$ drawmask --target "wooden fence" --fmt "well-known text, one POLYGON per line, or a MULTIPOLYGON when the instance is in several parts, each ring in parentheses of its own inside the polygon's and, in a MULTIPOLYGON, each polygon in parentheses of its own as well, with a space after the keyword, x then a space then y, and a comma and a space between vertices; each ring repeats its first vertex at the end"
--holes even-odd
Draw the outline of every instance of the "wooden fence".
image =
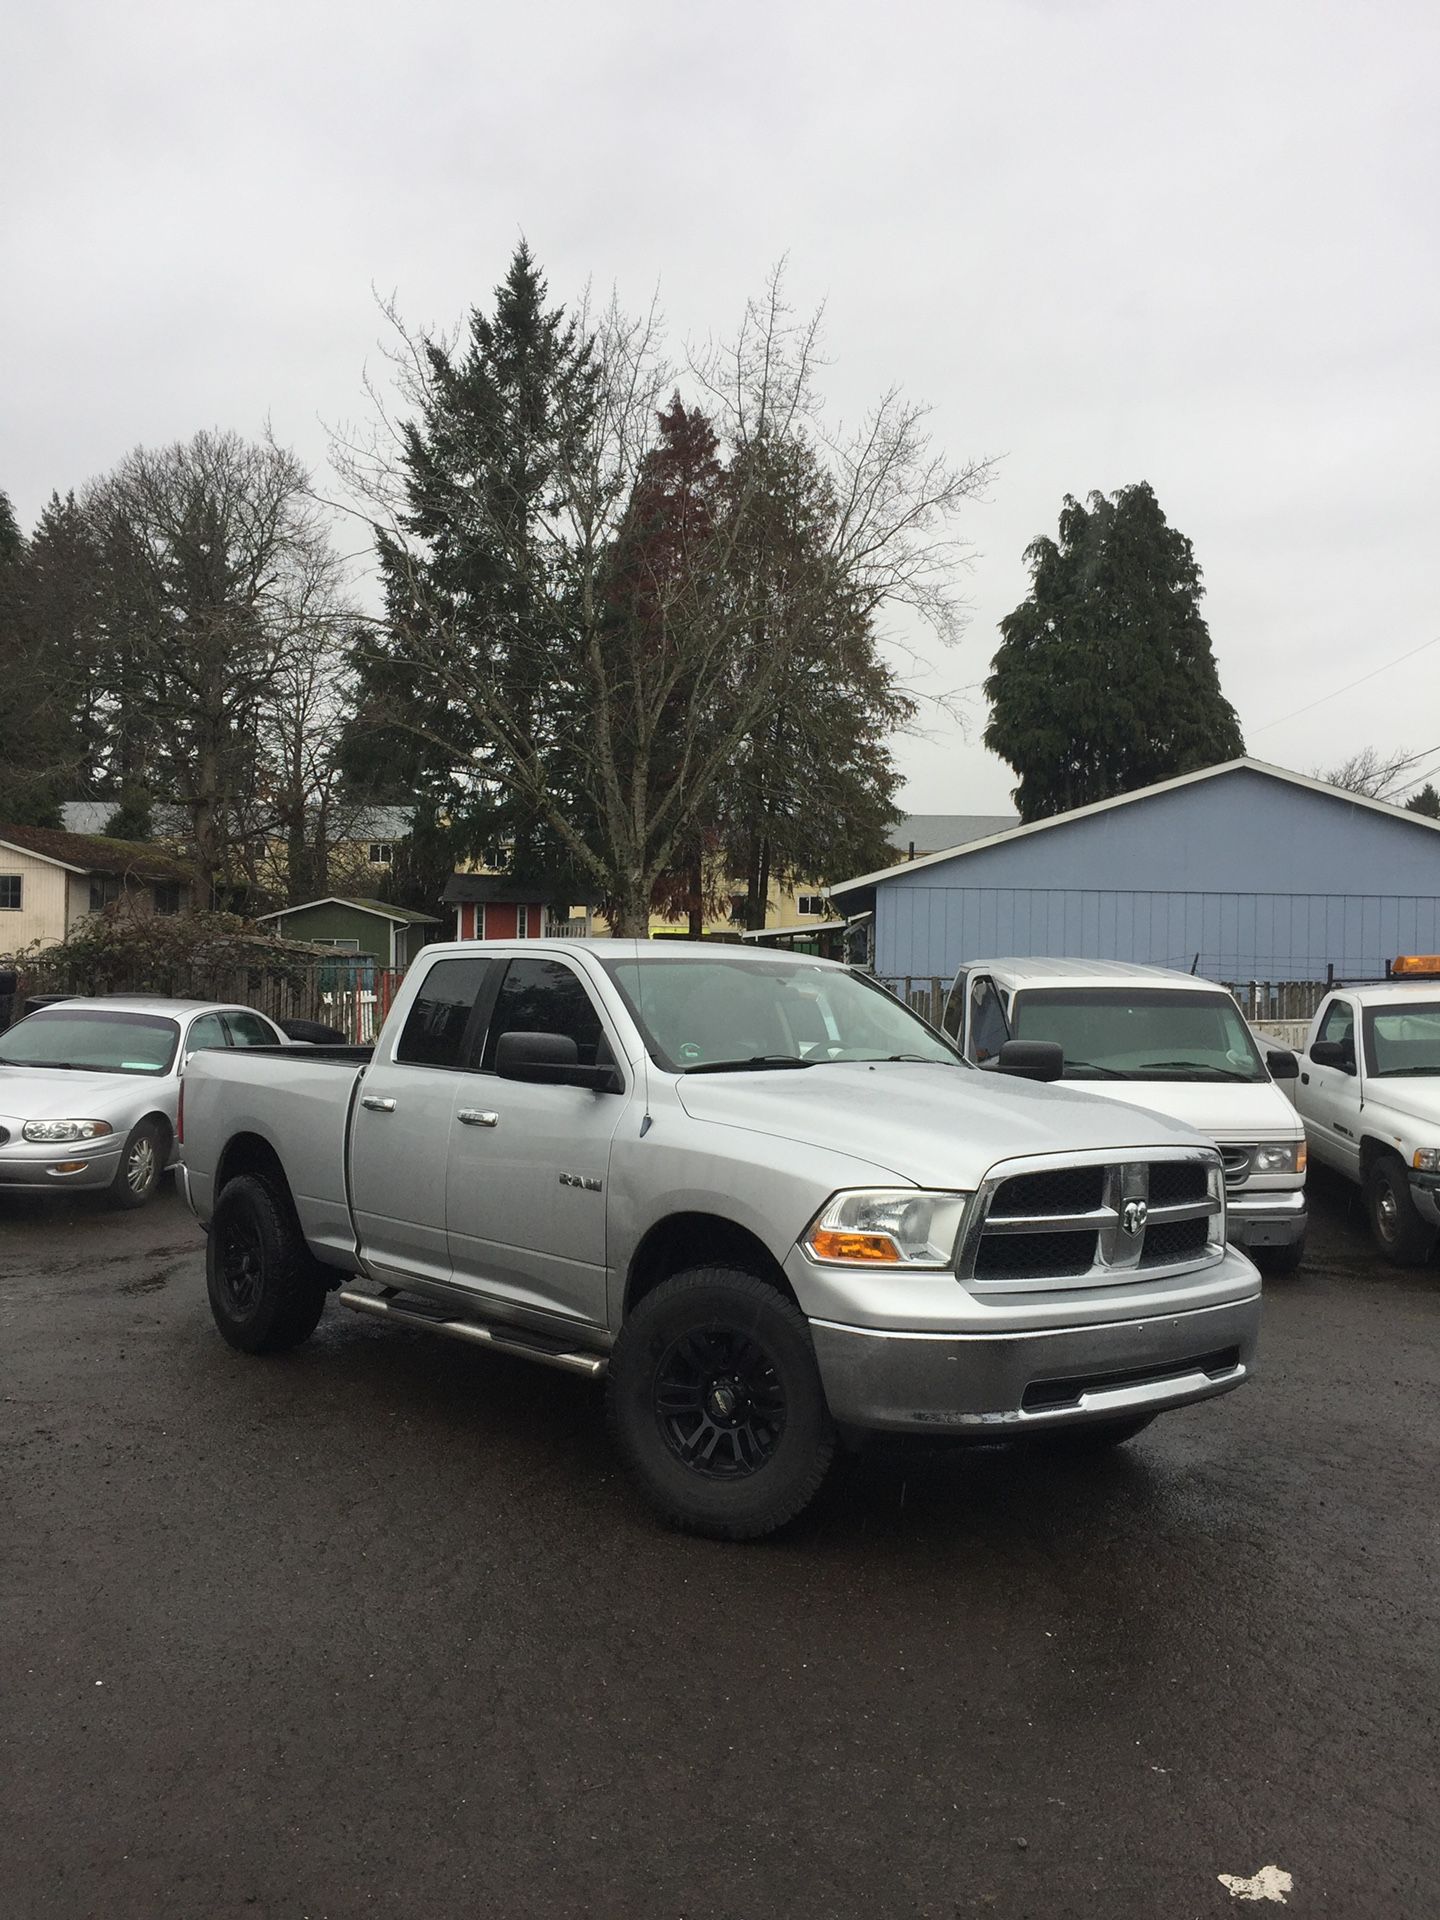
POLYGON ((308 966, 191 966, 162 969, 143 978, 106 978, 102 983, 47 968, 42 960, 25 964, 11 993, 2 991, 7 982, 0 978, 0 1031, 17 1016, 27 996, 51 994, 137 994, 215 1001, 254 1008, 277 1020, 300 1019, 316 1021, 339 1030, 350 1044, 371 1044, 388 1011, 405 970, 367 966, 342 957, 308 966))

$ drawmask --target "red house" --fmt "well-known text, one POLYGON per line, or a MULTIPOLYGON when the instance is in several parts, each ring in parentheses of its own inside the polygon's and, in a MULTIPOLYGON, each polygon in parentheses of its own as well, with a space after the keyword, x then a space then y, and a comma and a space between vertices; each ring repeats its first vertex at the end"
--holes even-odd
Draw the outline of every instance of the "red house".
POLYGON ((542 889, 535 883, 517 882, 505 876, 455 872, 447 884, 442 899, 456 910, 455 938, 485 940, 585 935, 590 932, 590 909, 585 907, 582 922, 548 906, 538 895, 542 889))

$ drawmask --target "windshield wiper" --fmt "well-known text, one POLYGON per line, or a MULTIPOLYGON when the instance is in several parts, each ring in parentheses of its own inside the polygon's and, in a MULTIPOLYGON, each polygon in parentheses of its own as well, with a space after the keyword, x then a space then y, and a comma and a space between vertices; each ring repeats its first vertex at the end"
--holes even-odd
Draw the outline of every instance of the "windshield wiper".
POLYGON ((686 1074, 752 1070, 787 1069, 804 1069, 812 1065, 810 1061, 789 1055, 761 1054, 742 1059, 701 1063, 684 1069, 686 1074))
POLYGON ((1136 1069, 1131 1077, 1142 1080, 1149 1071, 1179 1071, 1243 1083, 1252 1083, 1254 1077, 1236 1070, 1188 1060, 1167 1060, 1169 1061, 1148 1062, 1136 1069))
POLYGON ((40 1068, 70 1070, 81 1070, 75 1063, 57 1060, 16 1060, 7 1056, 0 1056, 0 1065, 30 1068, 40 1068))
POLYGON ((1102 1064, 1073 1060, 1067 1056, 1064 1063, 1064 1076, 1068 1076, 1073 1071, 1093 1074, 1102 1077, 1126 1079, 1130 1077, 1125 1071, 1106 1066, 1102 1064))
POLYGON ((1382 1070, 1371 1077, 1440 1077, 1440 1063, 1429 1065, 1411 1065, 1382 1070))

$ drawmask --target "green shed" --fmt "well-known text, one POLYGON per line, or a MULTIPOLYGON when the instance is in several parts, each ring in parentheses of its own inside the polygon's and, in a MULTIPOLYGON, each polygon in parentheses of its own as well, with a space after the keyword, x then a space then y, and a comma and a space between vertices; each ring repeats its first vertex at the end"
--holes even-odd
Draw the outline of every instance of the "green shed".
POLYGON ((334 947, 338 952, 370 958, 378 967, 404 969, 426 941, 428 929, 443 924, 437 917, 404 909, 382 901, 363 898, 327 897, 259 916, 260 923, 271 925, 280 938, 334 947))

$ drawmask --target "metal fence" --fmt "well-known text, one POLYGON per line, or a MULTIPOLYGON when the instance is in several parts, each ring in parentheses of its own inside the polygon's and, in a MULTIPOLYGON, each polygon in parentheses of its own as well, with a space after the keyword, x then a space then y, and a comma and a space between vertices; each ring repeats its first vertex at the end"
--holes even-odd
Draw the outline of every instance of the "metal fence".
POLYGON ((305 1019, 337 1029, 350 1044, 371 1044, 390 1007, 405 970, 371 966, 341 958, 306 966, 186 966, 147 971, 146 978, 123 976, 88 980, 37 961, 22 968, 12 994, 0 993, 0 1031, 18 1016, 28 996, 52 994, 140 994, 216 1001, 251 1007, 277 1020, 305 1019))

